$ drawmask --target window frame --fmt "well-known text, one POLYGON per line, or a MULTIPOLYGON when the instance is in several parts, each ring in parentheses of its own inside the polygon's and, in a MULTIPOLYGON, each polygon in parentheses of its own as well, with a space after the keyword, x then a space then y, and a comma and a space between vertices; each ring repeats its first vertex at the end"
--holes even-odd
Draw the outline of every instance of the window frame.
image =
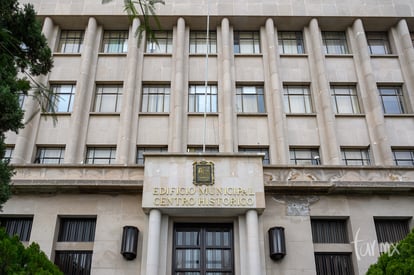
POLYGON ((313 147, 309 148, 293 147, 289 147, 290 164, 299 165, 321 165, 320 155, 319 148, 313 147), (309 157, 304 158, 296 156, 299 152, 308 153, 309 153, 309 157))
POLYGON ((311 92, 309 85, 296 85, 284 84, 283 87, 283 95, 284 107, 285 113, 290 114, 314 114, 313 108, 313 104, 311 92), (299 106, 295 106, 295 110, 292 110, 294 105, 293 106, 292 102, 302 105, 301 110, 302 108, 303 112, 299 112, 299 106), (302 91, 302 93, 294 93, 294 91, 302 91), (292 100, 296 98, 299 98, 294 101, 292 100))
POLYGON ((190 84, 188 90, 188 112, 193 113, 218 113, 218 89, 217 85, 213 84, 209 84, 206 86, 202 84, 190 84))
POLYGON ((313 243, 322 244, 346 244, 350 243, 350 239, 348 229, 348 219, 335 217, 331 218, 315 218, 311 217, 311 225, 312 237, 313 243))
POLYGON ((388 55, 393 54, 392 49, 390 43, 389 37, 387 32, 366 32, 366 38, 367 40, 368 48, 370 55, 388 55), (374 44, 375 41, 378 44, 374 44), (378 52, 379 49, 383 49, 379 51, 378 52))
POLYGON ((58 147, 39 147, 37 148, 36 157, 34 163, 41 164, 49 165, 50 164, 62 164, 64 161, 65 152, 65 148, 64 146, 60 146, 58 147), (56 151, 57 154, 55 155, 48 156, 51 152, 56 151))
POLYGON ((25 242, 29 242, 30 240, 31 233, 33 221, 33 216, 0 216, 0 227, 3 227, 7 234, 11 237, 15 235, 17 235, 20 241, 25 242))
POLYGON ((236 109, 238 114, 247 113, 251 113, 266 114, 266 108, 264 92, 264 85, 248 85, 240 84, 236 86, 236 109), (254 93, 252 92, 254 88, 254 93))
POLYGON ((389 85, 382 85, 377 87, 383 111, 385 115, 394 114, 398 115, 399 114, 404 114, 406 113, 406 109, 404 97, 403 90, 401 86, 389 85), (394 93, 385 94, 386 91, 394 91, 394 93), (393 98, 392 102, 389 100, 393 98), (387 99, 386 101, 383 99, 387 99), (392 104, 393 106, 389 105, 392 104))
POLYGON ((83 47, 84 35, 84 31, 82 30, 61 30, 60 33, 58 45, 57 52, 67 54, 78 54, 82 52, 83 47), (69 42, 73 42, 70 45, 69 42))
POLYGON ((48 112, 63 113, 71 113, 73 110, 74 100, 76 93, 76 84, 72 83, 67 83, 57 84, 51 83, 50 88, 53 92, 48 101, 48 112), (61 101, 63 97, 66 101, 61 101))
POLYGON ((270 165, 270 157, 269 148, 267 147, 249 147, 239 146, 238 151, 240 153, 264 153, 264 156, 262 160, 262 164, 265 165, 270 165))
POLYGON ((343 31, 323 31, 322 34, 322 39, 324 51, 326 55, 343 55, 350 54, 349 48, 348 46, 346 33, 343 31))
POLYGON ((128 51, 128 47, 129 31, 125 30, 105 30, 103 35, 102 42, 101 51, 102 53, 113 54, 120 54, 127 53, 128 51))
POLYGON ((6 146, 5 148, 4 155, 2 160, 7 163, 11 163, 10 162, 13 157, 14 150, 14 146, 6 146))
POLYGON ((114 164, 116 160, 116 148, 115 146, 111 147, 88 146, 86 151, 85 164, 95 165, 99 165, 101 164, 103 165, 114 164), (108 156, 104 157, 96 157, 95 154, 97 150, 101 151, 102 152, 106 151, 109 153, 108 156), (89 156, 92 152, 93 156, 89 158, 89 156), (100 162, 106 160, 105 162, 100 163, 100 162), (97 164, 96 160, 97 161, 99 162, 97 164))
POLYGON ((168 146, 137 146, 135 163, 139 165, 144 165, 145 163, 145 159, 143 155, 144 153, 148 152, 157 153, 168 152, 168 146))
POLYGON ((371 164, 371 156, 369 147, 365 148, 355 148, 341 147, 341 152, 342 162, 347 166, 370 166, 371 164), (347 154, 355 153, 359 151, 360 157, 361 158, 353 158, 347 157, 347 154), (348 162, 360 162, 360 164, 348 164, 348 162))
POLYGON ((233 49, 235 54, 261 54, 260 36, 260 32, 256 31, 234 31, 233 34, 233 49))
POLYGON ((169 113, 170 109, 171 89, 170 85, 164 84, 145 84, 142 87, 141 113, 169 113), (157 92, 150 92, 155 90, 157 92), (161 106, 162 110, 158 108, 161 106), (155 106, 151 106, 154 104, 155 101, 155 106))
POLYGON ((123 94, 123 84, 97 84, 95 90, 95 94, 93 108, 93 112, 100 113, 121 113, 123 94), (110 92, 114 90, 116 92, 110 92), (114 98, 111 101, 110 98, 114 98), (101 109, 104 108, 104 110, 101 109))
POLYGON ((315 266, 317 275, 329 275, 333 274, 338 275, 351 275, 355 274, 352 260, 351 253, 347 252, 315 252, 315 266), (325 256, 323 260, 319 260, 318 258, 324 256, 325 256))
POLYGON ((279 31, 278 34, 278 44, 279 54, 289 55, 292 54, 292 55, 299 54, 305 54, 305 51, 303 35, 302 31, 279 31), (291 35, 291 37, 288 36, 291 35))
MULTIPOLYGON (((190 153, 203 153, 203 146, 201 145, 190 145, 188 146, 187 147, 187 152, 190 153)), ((206 145, 205 148, 205 152, 208 153, 218 153, 219 151, 219 146, 217 145, 206 145)))
POLYGON ((361 114, 361 110, 359 102, 359 99, 357 91, 356 86, 352 85, 331 85, 330 89, 331 93, 332 103, 336 114, 361 114), (345 112, 343 107, 344 102, 347 107, 346 109, 350 109, 352 112, 345 112), (338 91, 345 91, 346 89, 349 93, 338 93, 338 91))
POLYGON ((153 32, 154 36, 153 38, 149 36, 148 37, 146 43, 145 53, 154 54, 172 54, 173 50, 173 32, 171 31, 160 31, 158 30, 153 32))
POLYGON ((392 148, 393 157, 395 165, 398 166, 414 166, 414 149, 404 149, 392 148), (407 157, 409 158, 405 158, 399 157, 397 155, 397 153, 402 153, 410 155, 407 157), (408 162, 411 164, 403 164, 401 163, 406 163, 408 162))
MULTIPOLYGON (((194 55, 199 54, 206 54, 207 52, 206 46, 207 40, 207 31, 199 31, 193 30, 195 31, 190 31, 189 48, 189 53, 194 55)), ((217 54, 217 32, 215 31, 209 31, 208 44, 208 54, 217 54)))

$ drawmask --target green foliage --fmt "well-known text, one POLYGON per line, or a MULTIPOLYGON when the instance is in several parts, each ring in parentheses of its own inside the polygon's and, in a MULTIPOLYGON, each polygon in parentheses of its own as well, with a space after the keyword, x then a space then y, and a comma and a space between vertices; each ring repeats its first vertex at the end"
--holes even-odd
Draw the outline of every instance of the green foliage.
POLYGON ((8 130, 16 132, 24 126, 22 122, 24 113, 20 107, 18 97, 20 93, 27 94, 30 89, 35 85, 37 92, 37 100, 42 102, 45 95, 49 93, 31 77, 48 73, 53 65, 51 51, 44 36, 41 32, 41 23, 36 19, 36 15, 32 4, 19 5, 18 0, 1 0, 0 3, 0 208, 10 196, 10 180, 13 173, 12 169, 2 160, 4 156, 4 146, 5 134, 8 130))
POLYGON ((3 228, 0 228, 0 274, 32 275, 44 275, 63 274, 58 267, 48 260, 47 256, 40 249, 38 244, 33 243, 26 248, 23 245, 16 236, 10 238, 3 228))
POLYGON ((414 228, 413 231, 407 235, 407 237, 400 242, 396 247, 391 249, 391 251, 380 256, 376 264, 371 265, 366 275, 414 275, 414 228))

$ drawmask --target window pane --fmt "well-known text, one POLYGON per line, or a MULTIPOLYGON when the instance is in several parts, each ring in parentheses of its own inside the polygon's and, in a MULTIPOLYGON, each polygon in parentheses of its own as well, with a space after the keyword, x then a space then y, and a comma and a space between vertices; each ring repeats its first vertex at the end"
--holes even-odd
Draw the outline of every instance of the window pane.
POLYGON ((241 86, 236 88, 236 107, 238 112, 253 113, 265 113, 265 107, 263 91, 263 86, 241 86))
POLYGON ((370 162, 369 153, 368 149, 341 149, 342 156, 344 164, 347 165, 360 165, 358 166, 365 165, 370 165, 370 162))
POLYGON ((200 250, 198 249, 177 249, 176 252, 176 268, 180 269, 181 268, 200 268, 200 250))
POLYGON ((92 251, 56 251, 55 258, 55 263, 64 274, 89 275, 91 271, 92 251))
POLYGON ((153 41, 151 37, 148 37, 146 51, 148 53, 159 53, 163 54, 168 53, 172 53, 172 32, 170 31, 154 31, 154 39, 153 41))
POLYGON ((126 31, 105 31, 104 34, 102 46, 102 51, 106 53, 122 53, 127 52, 128 38, 128 32, 126 31))
POLYGON ((92 147, 87 149, 87 151, 85 163, 88 164, 110 164, 114 162, 115 161, 116 149, 114 148, 100 148, 92 147))
POLYGON ((4 217, 0 218, 0 226, 3 227, 8 235, 11 236, 17 235, 18 236, 20 241, 25 241, 25 242, 29 241, 30 237, 33 219, 34 218, 15 217, 5 218, 7 217, 4 217))
POLYGON ((190 34, 190 53, 195 54, 200 54, 204 53, 204 55, 207 51, 207 48, 209 48, 209 53, 216 53, 216 49, 217 39, 216 32, 209 32, 208 40, 208 44, 206 44, 207 42, 207 35, 206 31, 192 31, 190 34))
POLYGON ((394 160, 396 165, 401 166, 413 166, 414 164, 414 150, 393 150, 394 160))
POLYGON ((122 101, 122 85, 98 85, 96 88, 95 102, 94 107, 94 112, 120 112, 122 101))
POLYGON ((366 34, 369 50, 371 54, 376 54, 380 55, 387 54, 391 54, 391 51, 387 33, 383 32, 367 32, 366 34))
POLYGON ((166 147, 139 147, 137 148, 136 163, 139 164, 144 164, 144 153, 147 152, 167 152, 168 150, 168 148, 166 147))
POLYGON ((61 85, 51 85, 51 89, 53 92, 53 94, 50 99, 50 103, 48 107, 48 111, 50 112, 54 111, 59 113, 60 112, 71 112, 73 108, 73 104, 75 92, 75 85, 71 84, 63 84, 61 85))
POLYGON ((354 274, 352 264, 351 256, 348 254, 335 254, 331 253, 327 254, 319 253, 315 253, 315 259, 317 275, 350 275, 354 274))
POLYGON ((321 220, 316 219, 312 219, 311 222, 312 233, 313 243, 349 243, 348 235, 347 230, 346 220, 337 220, 319 219, 321 220))
POLYGON ((322 36, 325 52, 327 54, 346 54, 348 53, 348 49, 347 45, 346 36, 344 32, 322 32, 322 36))
POLYGON ((336 113, 341 114, 353 114, 360 113, 359 105, 355 87, 349 86, 332 86, 331 88, 331 92, 333 104, 336 113))
POLYGON ((259 33, 257 32, 238 31, 234 32, 234 53, 251 54, 260 53, 260 42, 259 33))
POLYGON ((143 93, 142 97, 141 110, 143 112, 169 112, 170 98, 170 87, 166 85, 145 85, 143 88, 143 93))
POLYGON ((380 87, 378 88, 380 95, 380 96, 383 106, 383 110, 385 114, 400 114, 405 113, 404 109, 403 98, 402 92, 400 87, 380 87))
POLYGON ((59 42, 58 51, 62 53, 80 53, 81 51, 83 40, 83 31, 68 31, 62 30, 61 33, 59 42))
POLYGON ((300 54, 304 53, 304 47, 302 35, 302 32, 279 32, 278 34, 279 52, 283 54, 300 54))
POLYGON ((35 163, 46 164, 58 164, 63 163, 64 158, 65 148, 38 148, 36 157, 35 159, 35 163))
POLYGON ((58 240, 60 242, 93 242, 95 236, 96 218, 60 218, 60 226, 58 240))
POLYGON ((377 237, 379 243, 396 243, 402 240, 408 235, 409 231, 408 219, 375 219, 375 225, 377 237))

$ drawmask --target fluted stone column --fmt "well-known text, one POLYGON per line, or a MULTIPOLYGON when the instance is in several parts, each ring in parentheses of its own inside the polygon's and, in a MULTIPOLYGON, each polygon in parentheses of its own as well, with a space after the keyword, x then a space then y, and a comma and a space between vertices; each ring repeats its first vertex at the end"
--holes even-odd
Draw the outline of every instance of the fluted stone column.
POLYGON ((407 89, 408 93, 407 93, 411 103, 414 103, 414 49, 409 28, 405 19, 401 19, 398 23, 396 27, 396 36, 395 43, 397 47, 397 51, 401 65, 404 79, 407 89))
POLYGON ((357 53, 354 56, 356 66, 357 75, 361 89, 360 92, 367 122, 370 141, 371 151, 374 157, 376 165, 392 165, 393 163, 392 153, 386 132, 385 121, 383 111, 378 92, 375 76, 373 72, 364 29, 361 19, 356 19, 352 27, 353 37, 355 37, 353 52, 357 53))
MULTIPOLYGON (((39 104, 31 97, 26 97, 23 108, 25 110, 24 119, 25 127, 19 131, 19 135, 17 137, 12 159, 11 163, 17 164, 30 163, 32 160, 33 151, 35 148, 36 138, 39 127, 41 117, 39 104)), ((50 17, 46 17, 44 20, 42 31, 48 42, 48 46, 53 49, 53 45, 50 44, 53 38, 54 24, 50 17)), ((35 78, 37 82, 43 84, 47 86, 47 76, 39 76, 35 78)), ((29 91, 29 95, 33 93, 33 91, 29 91)))
POLYGON ((135 156, 136 146, 136 135, 132 132, 136 132, 137 126, 139 106, 136 105, 139 95, 138 91, 141 91, 140 87, 140 83, 137 83, 137 71, 141 71, 138 69, 142 64, 142 55, 139 55, 138 42, 138 38, 135 34, 140 22, 138 18, 135 18, 129 31, 128 44, 126 79, 123 91, 122 106, 120 116, 120 127, 117 144, 117 164, 124 164, 133 163, 133 157, 135 156))
POLYGON ((316 79, 312 91, 314 95, 316 111, 318 110, 317 116, 318 128, 320 139, 322 160, 324 164, 331 164, 335 165, 340 164, 340 150, 337 138, 336 131, 335 117, 332 108, 329 82, 326 71, 325 58, 320 37, 320 30, 316 19, 312 19, 309 26, 310 34, 310 39, 312 51, 309 56, 310 60, 312 79, 316 79))
POLYGON ((150 212, 149 217, 148 238, 147 251, 146 273, 144 274, 158 275, 159 271, 160 249, 160 245, 161 223, 161 214, 160 210, 156 209, 152 209, 150 212))
POLYGON ((221 117, 220 120, 220 144, 222 148, 220 148, 220 152, 232 152, 237 151, 234 138, 234 132, 237 127, 234 122, 233 82, 231 66, 232 62, 233 54, 230 36, 230 27, 228 18, 223 18, 221 22, 222 46, 221 64, 222 72, 222 88, 223 102, 222 106, 219 106, 220 110, 219 111, 221 117))
POLYGON ((86 140, 90 108, 94 90, 94 84, 96 68, 98 44, 97 32, 98 28, 96 18, 90 17, 87 26, 81 59, 80 73, 76 87, 76 94, 75 94, 73 111, 71 117, 71 121, 68 141, 65 152, 65 163, 83 163, 85 144, 86 140))
POLYGON ((247 233, 247 246, 249 253, 249 274, 261 274, 260 254, 259 235, 259 229, 258 214, 256 210, 252 209, 247 211, 246 215, 247 233))
POLYGON ((265 28, 266 34, 266 39, 267 43, 264 49, 264 61, 268 69, 265 75, 266 82, 270 83, 270 89, 266 93, 266 98, 270 105, 267 110, 268 118, 269 140, 276 142, 270 144, 269 153, 271 157, 271 164, 284 164, 288 163, 289 156, 287 138, 287 133, 286 116, 284 110, 282 92, 282 88, 280 84, 280 80, 278 66, 280 63, 278 52, 278 45, 276 44, 277 38, 275 34, 277 32, 274 26, 273 20, 269 18, 266 22, 265 28))

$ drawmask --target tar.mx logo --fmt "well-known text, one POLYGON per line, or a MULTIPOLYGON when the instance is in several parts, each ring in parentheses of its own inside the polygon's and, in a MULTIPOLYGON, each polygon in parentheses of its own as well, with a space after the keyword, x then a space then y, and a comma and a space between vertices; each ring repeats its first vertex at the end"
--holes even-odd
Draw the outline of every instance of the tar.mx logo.
POLYGON ((359 237, 360 229, 358 229, 355 235, 354 240, 352 243, 354 244, 354 249, 357 259, 358 260, 359 260, 363 257, 367 256, 371 257, 375 256, 375 249, 376 251, 377 247, 381 254, 382 253, 387 253, 391 256, 395 254, 399 254, 398 247, 397 249, 397 244, 385 242, 378 243, 377 239, 372 241, 360 240, 359 237))

